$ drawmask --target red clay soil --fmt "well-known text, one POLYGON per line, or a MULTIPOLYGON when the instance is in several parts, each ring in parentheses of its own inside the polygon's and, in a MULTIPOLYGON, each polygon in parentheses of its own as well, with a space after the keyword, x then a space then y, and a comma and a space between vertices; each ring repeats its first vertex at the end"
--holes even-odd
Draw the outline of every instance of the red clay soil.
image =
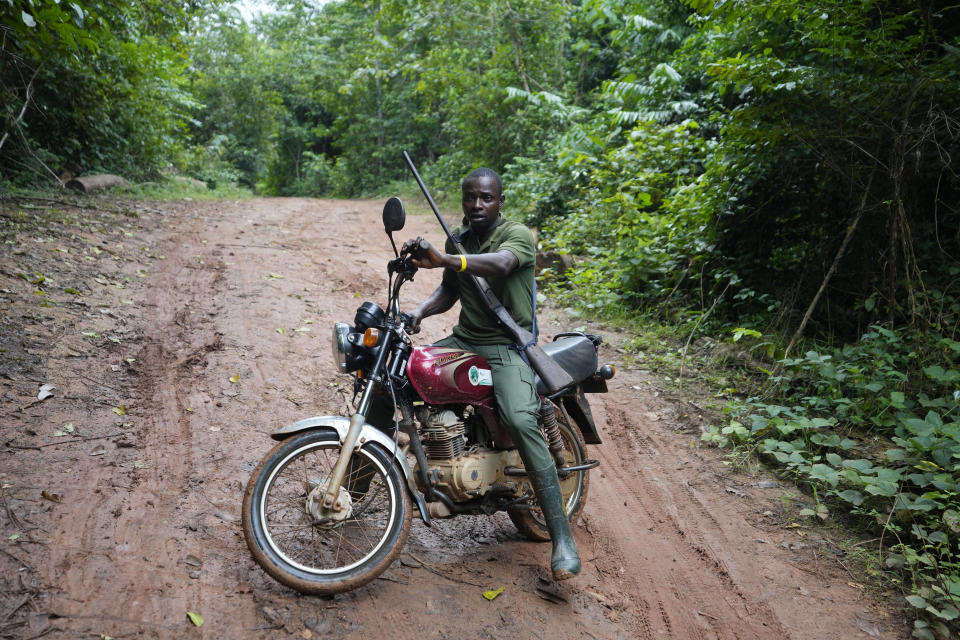
MULTIPOLYGON (((618 367, 609 394, 590 396, 604 443, 587 449, 602 464, 591 476, 590 496, 576 534, 584 562, 582 575, 559 585, 548 579, 549 545, 524 541, 504 514, 414 524, 405 552, 386 573, 363 588, 330 598, 306 597, 279 585, 258 568, 244 544, 239 521, 242 494, 251 470, 272 445, 269 432, 299 418, 347 412, 351 379, 335 373, 328 340, 332 322, 352 320, 356 306, 368 299, 382 304, 386 295, 385 261, 393 255, 378 218, 384 201, 285 199, 214 202, 143 203, 88 197, 70 203, 0 200, 0 399, 0 638, 519 638, 827 640, 908 637, 908 626, 894 605, 877 597, 826 532, 796 519, 798 490, 768 476, 735 474, 722 464, 721 453, 699 446, 700 420, 684 401, 671 399, 652 374, 624 366, 621 347, 631 336, 592 326, 607 339, 600 358, 618 367), (42 384, 53 384, 52 397, 37 399, 42 384), (481 593, 502 587, 503 593, 490 602, 481 593), (186 613, 202 616, 202 626, 194 626, 186 613)), ((411 215, 397 242, 419 235, 439 241, 437 223, 428 216, 411 215)), ((547 303, 541 313, 543 338, 578 325, 547 303)), ((421 272, 405 294, 409 308, 438 285, 440 273, 421 272)), ((447 334, 456 315, 428 319, 418 339, 427 342, 447 334)))

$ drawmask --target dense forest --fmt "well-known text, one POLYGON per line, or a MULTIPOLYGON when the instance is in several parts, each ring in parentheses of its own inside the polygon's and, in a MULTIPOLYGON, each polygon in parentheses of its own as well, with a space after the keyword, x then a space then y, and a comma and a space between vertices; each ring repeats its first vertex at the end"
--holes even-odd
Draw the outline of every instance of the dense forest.
POLYGON ((881 536, 876 561, 917 610, 916 638, 942 637, 960 615, 960 190, 960 94, 960 5, 947 0, 641 0, 339 1, 277 0, 273 9, 248 22, 236 7, 221 1, 5 0, 0 45, 0 189, 11 192, 54 186, 63 166, 119 173, 140 182, 179 173, 215 185, 235 182, 263 195, 368 196, 410 190, 400 152, 408 150, 438 194, 456 194, 459 176, 482 164, 503 173, 509 214, 539 228, 542 249, 574 257, 568 270, 548 269, 541 277, 556 299, 580 312, 633 322, 639 317, 671 327, 686 359, 692 339, 733 346, 745 390, 723 389, 725 417, 704 438, 774 463, 813 493, 812 518, 842 517, 881 536))

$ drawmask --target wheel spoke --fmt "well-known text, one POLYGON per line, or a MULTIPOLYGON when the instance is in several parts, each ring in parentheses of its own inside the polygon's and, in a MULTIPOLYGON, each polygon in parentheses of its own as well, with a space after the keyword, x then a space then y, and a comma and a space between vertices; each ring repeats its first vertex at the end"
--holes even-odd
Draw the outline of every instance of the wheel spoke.
MULTIPOLYGON (((314 530, 315 528, 312 522, 301 526, 296 526, 296 528, 288 529, 284 531, 275 531, 270 534, 275 538, 283 536, 289 536, 300 532, 309 529, 314 530)), ((295 526, 293 525, 287 525, 290 526, 295 526)))
POLYGON ((265 527, 266 543, 281 560, 312 572, 335 572, 368 560, 394 528, 396 508, 396 472, 389 464, 365 450, 354 452, 341 486, 351 501, 350 515, 340 522, 333 518, 317 521, 307 510, 307 499, 318 500, 340 451, 339 442, 325 440, 315 444, 305 443, 287 455, 285 466, 275 470, 259 503, 263 508, 258 520, 265 527), (390 476, 385 475, 384 464, 389 470, 390 476))

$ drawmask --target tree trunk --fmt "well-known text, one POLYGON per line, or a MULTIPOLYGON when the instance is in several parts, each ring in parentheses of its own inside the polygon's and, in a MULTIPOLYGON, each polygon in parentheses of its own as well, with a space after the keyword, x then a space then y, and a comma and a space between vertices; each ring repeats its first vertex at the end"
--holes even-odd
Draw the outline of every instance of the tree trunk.
POLYGON ((130 182, 119 176, 111 174, 100 174, 96 175, 75 177, 64 185, 70 189, 84 193, 89 193, 99 190, 116 186, 128 187, 130 182))

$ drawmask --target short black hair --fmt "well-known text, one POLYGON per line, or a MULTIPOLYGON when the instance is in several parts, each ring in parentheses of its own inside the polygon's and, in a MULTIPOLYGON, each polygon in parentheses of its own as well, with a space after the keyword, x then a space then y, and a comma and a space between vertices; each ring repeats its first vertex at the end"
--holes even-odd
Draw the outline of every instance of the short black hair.
POLYGON ((464 183, 467 179, 485 177, 491 178, 495 181, 500 195, 503 195, 503 190, 501 177, 493 170, 485 167, 481 167, 470 172, 464 179, 464 183))

